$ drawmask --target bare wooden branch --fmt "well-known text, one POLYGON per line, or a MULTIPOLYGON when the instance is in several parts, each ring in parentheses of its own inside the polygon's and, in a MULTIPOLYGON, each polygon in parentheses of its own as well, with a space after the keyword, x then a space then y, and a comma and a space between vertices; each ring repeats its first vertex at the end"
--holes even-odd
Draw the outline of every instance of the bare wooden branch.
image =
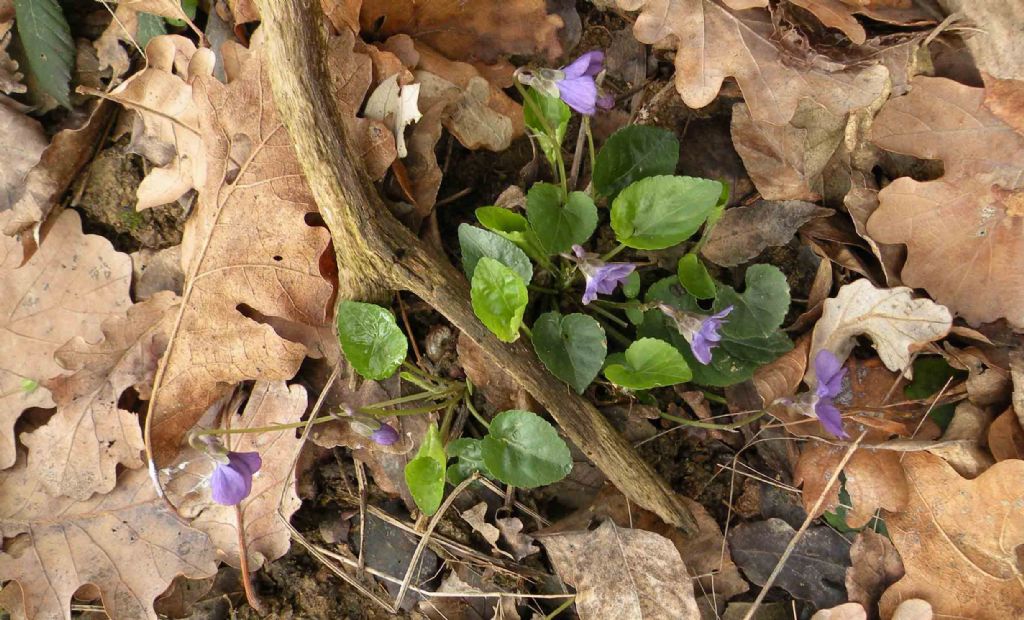
POLYGON ((354 152, 336 107, 327 97, 326 37, 321 28, 323 17, 317 0, 258 0, 262 19, 266 64, 279 113, 291 136, 296 153, 319 208, 331 232, 339 266, 340 298, 373 300, 387 290, 409 290, 434 307, 479 346, 497 364, 534 396, 558 422, 564 432, 630 500, 658 514, 661 518, 693 535, 698 529, 694 518, 668 485, 594 407, 545 370, 531 351, 521 343, 502 344, 473 314, 467 280, 448 260, 428 247, 390 215, 354 152))

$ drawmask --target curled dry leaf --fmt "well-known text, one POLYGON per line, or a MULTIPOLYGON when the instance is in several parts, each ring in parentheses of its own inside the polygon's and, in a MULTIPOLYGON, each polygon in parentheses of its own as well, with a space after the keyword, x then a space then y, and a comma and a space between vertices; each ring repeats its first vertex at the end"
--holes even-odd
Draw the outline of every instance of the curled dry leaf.
MULTIPOLYGON (((845 488, 850 497, 852 506, 847 508, 847 523, 850 527, 859 528, 868 524, 877 510, 881 508, 894 512, 902 510, 907 504, 909 497, 909 489, 900 464, 900 455, 890 451, 867 449, 858 449, 852 456, 843 471, 845 475, 845 488)), ((835 446, 811 441, 804 446, 794 472, 794 484, 803 486, 802 500, 805 510, 810 511, 823 493, 829 480, 838 474, 836 468, 845 453, 845 446, 835 446)), ((834 484, 821 508, 814 516, 818 516, 826 511, 834 511, 839 505, 840 484, 834 484)))
POLYGON ((481 535, 490 545, 492 552, 508 555, 508 554, 496 546, 501 533, 495 525, 487 522, 486 518, 487 506, 486 502, 480 502, 471 508, 461 512, 460 515, 464 521, 470 525, 474 531, 481 535))
POLYGON ((515 516, 508 518, 496 518, 495 523, 500 533, 501 539, 505 541, 511 550, 513 556, 517 562, 520 562, 526 557, 540 551, 540 548, 534 544, 534 538, 531 536, 522 532, 524 526, 521 520, 515 516))
POLYGON ((575 605, 581 619, 629 618, 636 619, 673 618, 680 620, 698 620, 700 615, 686 568, 677 550, 668 539, 649 531, 621 528, 609 519, 595 530, 574 531, 546 536, 540 539, 559 576, 577 589, 575 605))
POLYGON ((795 344, 794 348, 771 362, 759 368, 752 377, 753 384, 762 400, 762 406, 766 408, 778 399, 788 397, 796 394, 802 382, 807 365, 810 340, 809 336, 803 335, 795 344))
POLYGON ((881 616, 890 617, 903 600, 918 598, 928 601, 937 616, 955 616, 991 620, 1024 617, 1024 587, 1017 548, 1024 543, 1024 521, 1020 517, 1020 507, 1024 502, 1024 487, 1019 483, 1024 475, 1024 461, 1011 460, 998 463, 974 480, 965 480, 940 458, 926 453, 905 454, 903 465, 912 490, 909 503, 904 511, 886 516, 887 527, 906 568, 906 575, 885 592, 880 603, 881 616))
POLYGON ((20 437, 28 449, 28 472, 37 478, 48 493, 86 501, 92 494, 110 492, 115 486, 117 465, 134 468, 144 466, 140 455, 144 447, 139 421, 135 413, 120 408, 119 401, 123 392, 135 385, 151 383, 159 358, 163 353, 171 326, 168 313, 176 310, 179 300, 172 293, 162 293, 129 309, 127 316, 108 319, 102 324, 103 340, 92 344, 78 336, 56 351, 55 359, 73 373, 56 377, 43 382, 57 404, 57 413, 42 426, 20 437))
POLYGON ((895 548, 888 538, 869 529, 865 529, 858 534, 851 547, 851 566, 847 569, 845 581, 847 592, 850 600, 859 603, 870 612, 871 618, 877 618, 877 603, 884 590, 903 576, 905 572, 901 559, 895 548))
POLYGON ((828 609, 818 610, 811 618, 811 620, 867 620, 867 614, 864 608, 861 604, 854 602, 850 602, 828 609))
POLYGON ((4 281, 4 294, 0 299, 0 349, 5 353, 0 358, 0 468, 10 467, 16 460, 16 447, 13 430, 22 411, 32 407, 54 407, 50 392, 37 384, 64 371, 54 358, 55 352, 72 337, 80 336, 87 341, 98 341, 102 336, 101 325, 105 320, 120 316, 130 307, 129 290, 131 267, 129 256, 114 251, 109 242, 100 236, 82 234, 79 216, 73 211, 64 211, 56 220, 34 255, 22 266, 22 246, 15 238, 0 236, 0 281, 4 281))
POLYGON ((675 45, 676 88, 688 106, 694 108, 704 107, 715 99, 725 78, 731 76, 736 78, 754 119, 784 125, 792 118, 801 99, 808 97, 839 115, 874 102, 885 87, 888 71, 879 65, 832 72, 815 66, 807 59, 792 59, 775 44, 775 29, 767 9, 734 10, 721 5, 716 0, 616 0, 620 9, 641 11, 633 27, 636 38, 643 43, 675 45))
POLYGON ((942 78, 916 77, 909 95, 888 101, 874 121, 871 140, 881 148, 921 158, 943 160, 946 173, 939 179, 922 182, 906 177, 898 178, 879 192, 880 206, 868 220, 867 231, 878 242, 907 244, 908 257, 900 277, 908 286, 924 288, 934 298, 974 325, 1006 318, 1014 327, 1024 327, 1024 272, 1018 266, 1024 249, 1024 136, 985 106, 985 89, 973 88, 942 78))
POLYGON ((3 593, 20 591, 23 616, 30 618, 72 618, 70 608, 73 594, 82 586, 90 583, 98 589, 106 612, 113 618, 158 618, 153 609, 153 600, 166 589, 177 575, 200 579, 215 574, 217 569, 213 548, 205 534, 188 526, 157 497, 147 472, 143 469, 127 471, 121 475, 114 491, 83 502, 49 496, 38 481, 29 474, 23 459, 14 468, 0 472, 0 530, 6 542, 0 556, 0 580, 10 580, 3 593))
MULTIPOLYGON (((294 481, 285 489, 281 488, 292 475, 292 463, 302 442, 293 429, 269 433, 247 433, 229 436, 226 443, 231 450, 241 452, 258 451, 264 464, 254 477, 251 493, 241 504, 246 533, 249 568, 253 570, 284 555, 290 546, 290 532, 281 518, 288 519, 301 504, 296 492, 294 481)), ((188 518, 193 527, 206 533, 224 561, 239 568, 238 534, 235 507, 216 504, 210 496, 209 477, 216 464, 210 459, 189 448, 179 458, 180 467, 167 468, 171 479, 165 484, 166 492, 183 517, 188 518)), ((282 382, 256 382, 243 412, 226 412, 231 428, 253 428, 278 424, 288 424, 300 420, 306 408, 307 398, 305 389, 299 385, 288 385, 282 382)))
MULTIPOLYGON (((944 337, 951 327, 952 317, 946 308, 927 299, 914 299, 910 288, 877 289, 866 279, 861 279, 841 287, 836 297, 825 301, 822 316, 815 327, 810 348, 809 359, 814 360, 819 351, 830 350, 840 360, 846 359, 856 345, 857 336, 866 335, 870 338, 882 362, 891 370, 901 372, 908 378, 912 377, 911 354, 928 343, 944 337)), ((814 365, 809 364, 804 378, 809 385, 816 385, 814 365)))
POLYGON ((774 201, 762 200, 750 206, 736 207, 726 210, 713 229, 701 252, 708 259, 721 266, 730 267, 744 263, 754 258, 768 247, 784 245, 790 241, 800 226, 812 219, 833 215, 833 210, 819 207, 813 203, 796 200, 790 201, 774 201))
POLYGON ((863 44, 866 40, 866 32, 854 15, 856 11, 856 5, 852 6, 840 0, 790 0, 791 3, 809 11, 826 26, 840 30, 855 44, 863 44))

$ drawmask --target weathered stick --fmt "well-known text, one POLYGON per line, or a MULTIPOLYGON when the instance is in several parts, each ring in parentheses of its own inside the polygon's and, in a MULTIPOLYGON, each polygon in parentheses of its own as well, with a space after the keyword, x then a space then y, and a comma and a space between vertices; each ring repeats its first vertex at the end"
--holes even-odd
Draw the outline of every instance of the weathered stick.
POLYGON ((431 305, 480 347, 502 369, 508 373, 554 416, 565 433, 630 500, 658 514, 662 519, 693 535, 698 529, 694 518, 668 485, 594 407, 546 371, 526 345, 500 343, 473 314, 467 280, 445 257, 434 252, 391 216, 354 152, 337 108, 328 98, 325 36, 319 0, 258 0, 262 21, 266 64, 279 113, 290 135, 312 193, 332 235, 339 267, 340 297, 354 299, 376 298, 384 290, 409 290, 431 305))

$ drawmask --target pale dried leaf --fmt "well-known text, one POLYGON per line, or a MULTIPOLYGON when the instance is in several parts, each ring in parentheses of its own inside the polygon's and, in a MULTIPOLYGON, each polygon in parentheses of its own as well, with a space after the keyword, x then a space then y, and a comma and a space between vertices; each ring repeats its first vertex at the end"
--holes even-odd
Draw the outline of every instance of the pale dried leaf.
POLYGON ((871 617, 877 617, 876 610, 878 601, 884 590, 904 575, 903 564, 895 548, 888 538, 870 529, 864 529, 858 534, 850 549, 851 565, 847 570, 845 581, 847 592, 850 600, 859 603, 872 612, 871 617))
POLYGON ((963 36, 979 69, 998 78, 1024 80, 1024 38, 1019 36, 1020 26, 1024 21, 1024 4, 1002 0, 937 0, 947 14, 961 13, 973 27, 963 36))
POLYGON ((1024 521, 1020 517, 1020 507, 1024 500, 1024 487, 1018 483, 1024 476, 1024 461, 1011 460, 998 463, 973 481, 965 480, 938 457, 922 453, 905 454, 903 465, 912 490, 910 502, 904 511, 886 516, 887 527, 906 568, 906 575, 884 593, 880 605, 882 617, 890 617, 902 600, 920 598, 929 602, 937 615, 966 617, 987 620, 1024 617, 1024 586, 1021 582, 1019 558, 1015 550, 1024 543, 1024 521))
POLYGON ((856 8, 839 0, 790 0, 791 3, 809 11, 826 26, 840 30, 853 42, 857 44, 863 44, 866 40, 866 32, 854 15, 856 8))
POLYGON ((170 291, 180 295, 182 291, 185 277, 181 267, 181 249, 179 244, 162 250, 153 250, 145 248, 131 254, 133 269, 133 297, 138 301, 142 301, 162 291, 170 291))
POLYGON ((379 84, 375 90, 370 94, 365 106, 364 113, 367 118, 383 122, 387 122, 395 137, 398 157, 403 158, 408 155, 405 140, 405 128, 419 120, 422 116, 417 104, 419 96, 420 84, 399 85, 397 73, 379 84))
POLYGON ((211 576, 218 570, 213 548, 206 534, 190 527, 168 509, 165 501, 157 497, 148 473, 144 469, 125 471, 112 493, 81 502, 65 498, 51 498, 28 472, 22 458, 15 468, 0 472, 0 530, 6 542, 0 556, 0 580, 13 580, 4 589, 4 593, 21 591, 24 617, 72 620, 70 606, 73 594, 83 585, 91 584, 98 589, 106 612, 113 618, 157 618, 152 603, 179 574, 193 579, 211 576))
POLYGON ((920 599, 909 599, 900 603, 892 615, 891 620, 933 620, 934 615, 931 604, 924 600, 920 599))
POLYGON ((20 83, 24 76, 18 71, 19 67, 18 63, 9 56, 6 49, 13 37, 13 21, 8 21, 6 16, 0 14, 0 93, 5 94, 26 92, 26 86, 20 83))
MULTIPOLYGON (((909 489, 900 466, 900 455, 893 452, 861 448, 855 451, 843 471, 845 475, 845 488, 850 497, 852 506, 847 509, 847 522, 850 527, 858 528, 867 525, 880 507, 893 512, 903 510, 908 500, 909 489)), ((821 496, 829 480, 838 475, 836 468, 846 451, 844 446, 837 446, 816 442, 810 442, 804 446, 794 472, 794 484, 803 486, 802 500, 805 510, 810 511, 821 496)), ((839 504, 840 484, 833 483, 827 499, 813 516, 817 517, 825 511, 835 511, 839 504)))
POLYGON ((497 543, 500 536, 500 530, 494 525, 487 522, 486 518, 487 506, 486 502, 479 502, 478 504, 467 510, 460 512, 462 519, 471 526, 473 530, 482 536, 489 544, 493 552, 509 555, 498 547, 497 543))
MULTIPOLYGON (((861 279, 841 287, 836 297, 825 301, 822 316, 814 330, 808 359, 814 360, 819 351, 830 350, 840 361, 845 360, 856 345, 856 336, 865 335, 870 338, 881 360, 890 370, 902 372, 908 379, 912 377, 911 354, 924 345, 947 335, 953 320, 946 308, 927 299, 914 299, 910 288, 877 289, 866 279, 861 279)), ((809 363, 805 378, 809 385, 817 385, 813 364, 809 363)))
POLYGON ((116 467, 140 468, 144 464, 141 456, 144 446, 138 417, 118 406, 122 393, 136 384, 152 382, 157 362, 164 351, 171 326, 168 313, 176 311, 179 300, 171 293, 163 293, 130 308, 126 317, 109 318, 102 324, 103 339, 93 344, 77 336, 55 352, 55 358, 64 368, 75 372, 47 380, 42 384, 51 391, 58 410, 42 427, 21 435, 21 442, 28 447, 28 470, 49 494, 84 501, 95 493, 107 493, 113 489, 116 481, 116 467))
POLYGON ((811 620, 867 620, 867 614, 864 608, 861 604, 854 602, 850 602, 828 609, 818 610, 811 618, 811 620))
POLYGON ((820 207, 812 203, 798 200, 786 201, 760 200, 752 205, 727 209, 719 220, 701 251, 704 257, 721 266, 730 267, 744 263, 754 258, 766 248, 783 245, 789 242, 800 227, 809 220, 834 214, 833 210, 820 207))
POLYGON ((128 53, 120 42, 131 44, 136 38, 138 27, 138 11, 124 4, 119 4, 116 9, 109 24, 102 34, 93 43, 97 55, 98 69, 102 70, 107 68, 111 69, 113 79, 117 80, 129 70, 131 63, 128 53))
POLYGON ((40 382, 65 371, 54 359, 54 353, 73 336, 80 336, 88 341, 97 341, 102 336, 101 325, 106 319, 120 316, 131 306, 128 294, 131 275, 131 265, 128 256, 114 251, 109 242, 100 236, 82 234, 79 216, 73 211, 65 211, 59 216, 33 256, 22 266, 22 246, 15 238, 0 237, 0 278, 4 283, 4 294, 0 299, 0 327, 0 350, 5 352, 0 358, 0 468, 10 467, 15 462, 16 452, 13 428, 22 412, 29 407, 50 407, 54 405, 48 390, 41 386, 27 392, 22 383, 26 381, 40 382))
POLYGON ((540 548, 534 544, 534 538, 527 534, 522 533, 524 526, 521 520, 516 517, 511 517, 507 518, 496 518, 495 523, 500 533, 502 539, 512 549, 512 555, 518 563, 526 557, 540 551, 540 548))
MULTIPOLYGON (((301 505, 293 481, 286 490, 281 488, 292 473, 291 466, 302 441, 292 428, 282 432, 233 434, 227 444, 230 450, 242 452, 257 451, 264 464, 254 477, 251 494, 241 503, 247 541, 249 568, 253 570, 284 555, 290 546, 290 532, 281 518, 288 519, 301 505)), ((239 551, 235 507, 216 504, 210 496, 209 477, 216 464, 213 460, 189 448, 179 458, 180 467, 169 469, 171 479, 165 486, 167 493, 182 515, 190 520, 192 526, 208 534, 220 557, 233 566, 239 567, 239 551)), ((231 428, 251 428, 298 422, 305 411, 307 402, 306 390, 300 385, 288 385, 282 382, 256 382, 243 413, 228 413, 231 428)))
POLYGON ((0 152, 4 153, 4 165, 0 167, 0 222, 6 230, 10 215, 7 210, 11 208, 17 197, 23 190, 26 176, 39 160, 47 145, 47 141, 41 125, 26 114, 5 103, 5 98, 0 98, 0 152))
POLYGON ((337 32, 343 32, 346 28, 357 35, 360 29, 359 18, 360 9, 363 3, 362 0, 322 0, 321 5, 325 15, 337 32))
POLYGON ((1024 431, 1013 409, 1007 409, 990 425, 988 432, 988 445, 997 462, 1010 459, 1019 459, 1024 460, 1024 431))
POLYGON ((792 118, 801 99, 808 97, 839 115, 870 104, 883 92, 889 72, 881 65, 832 72, 813 66, 803 58, 795 62, 775 44, 775 28, 766 9, 752 9, 737 12, 722 6, 713 0, 617 0, 619 8, 641 11, 634 25, 634 33, 639 41, 649 44, 675 45, 676 88, 688 106, 694 108, 704 107, 715 99, 725 78, 736 77, 754 119, 784 125, 792 118))
POLYGON ((791 396, 797 393, 803 378, 807 365, 810 338, 804 336, 797 341, 793 349, 755 371, 752 381, 762 401, 762 406, 767 407, 778 399, 791 396))
POLYGON ((968 87, 944 78, 916 77, 908 95, 890 100, 875 119, 871 141, 885 149, 926 159, 943 160, 945 174, 937 180, 921 182, 901 176, 879 192, 880 206, 868 220, 867 231, 878 242, 906 244, 908 256, 900 277, 909 286, 927 289, 931 297, 975 325, 1005 317, 1015 327, 1024 327, 1024 271, 1018 268, 1019 258, 1024 252, 1024 232, 1019 222, 1024 210, 1024 137, 985 107, 985 89, 968 87))
POLYGON ((643 530, 620 528, 609 519, 594 531, 576 531, 548 536, 540 539, 561 579, 576 587, 576 609, 581 619, 620 618, 624 619, 671 618, 682 620, 698 620, 700 616, 685 566, 672 542, 657 534, 643 530))

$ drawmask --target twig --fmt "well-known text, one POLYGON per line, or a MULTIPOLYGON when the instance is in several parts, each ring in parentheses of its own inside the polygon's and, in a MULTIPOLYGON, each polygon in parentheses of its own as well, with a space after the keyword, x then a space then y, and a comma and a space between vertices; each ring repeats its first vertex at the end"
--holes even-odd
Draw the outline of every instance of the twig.
POLYGON ((868 432, 864 431, 848 448, 835 470, 826 483, 821 493, 799 529, 789 543, 758 595, 745 614, 742 620, 751 620, 780 573, 785 564, 825 501, 826 497, 839 477, 842 471, 868 432))
POLYGON ((368 492, 364 467, 362 462, 357 459, 354 459, 356 477, 359 489, 359 496, 358 494, 360 526, 358 545, 358 569, 360 577, 365 566, 365 542, 366 520, 367 496, 368 492))
POLYGON ((420 558, 427 545, 434 530, 447 510, 462 491, 479 478, 479 474, 476 473, 464 480, 451 492, 431 519, 416 548, 411 558, 404 578, 393 604, 395 609, 401 608, 402 603, 414 575, 417 571, 420 558))

